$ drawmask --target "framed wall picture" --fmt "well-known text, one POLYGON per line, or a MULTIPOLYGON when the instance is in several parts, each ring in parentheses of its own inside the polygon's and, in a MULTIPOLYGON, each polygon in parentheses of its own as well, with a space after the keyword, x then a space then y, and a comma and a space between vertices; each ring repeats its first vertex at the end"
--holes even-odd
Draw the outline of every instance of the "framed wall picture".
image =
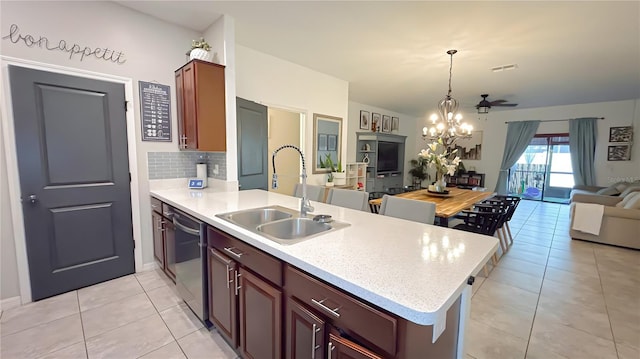
POLYGON ((371 130, 375 132, 376 131, 380 131, 380 129, 382 118, 381 114, 377 113, 372 113, 371 122, 371 130))
POLYGON ((482 155, 482 139, 483 131, 472 131, 471 138, 461 138, 456 141, 454 147, 448 149, 449 154, 452 150, 458 149, 458 152, 455 154, 462 160, 480 160, 482 155))
POLYGON ((361 110, 360 113, 360 129, 368 130, 370 127, 370 113, 367 111, 361 110))
POLYGON ((399 131, 399 118, 397 117, 392 117, 392 121, 391 130, 394 131, 399 131))
POLYGON ((632 142, 633 138, 633 126, 624 126, 622 127, 610 127, 609 142, 632 142))
POLYGON ((382 132, 391 132, 391 117, 387 115, 383 115, 382 118, 382 132))
POLYGON ((631 145, 615 145, 613 146, 608 146, 608 152, 607 161, 627 161, 631 160, 630 156, 631 156, 631 145))

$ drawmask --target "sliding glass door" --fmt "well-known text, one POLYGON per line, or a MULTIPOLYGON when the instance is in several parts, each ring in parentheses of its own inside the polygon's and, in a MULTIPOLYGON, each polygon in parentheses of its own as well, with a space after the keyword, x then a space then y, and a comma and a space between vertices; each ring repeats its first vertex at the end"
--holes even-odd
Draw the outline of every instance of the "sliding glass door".
POLYGON ((510 195, 518 195, 525 199, 540 200, 564 203, 568 202, 569 195, 574 183, 570 158, 568 134, 552 134, 550 135, 536 135, 518 161, 510 170, 508 186, 510 195))

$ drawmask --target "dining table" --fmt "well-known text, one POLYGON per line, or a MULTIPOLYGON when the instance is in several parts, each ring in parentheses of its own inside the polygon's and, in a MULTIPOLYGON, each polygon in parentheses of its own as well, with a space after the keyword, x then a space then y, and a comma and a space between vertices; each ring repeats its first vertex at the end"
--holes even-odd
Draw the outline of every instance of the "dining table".
MULTIPOLYGON (((447 187, 446 193, 439 193, 433 192, 427 189, 423 189, 396 194, 395 196, 403 198, 431 202, 436 203, 435 215, 440 226, 448 226, 449 219, 464 210, 472 208, 474 204, 495 196, 496 192, 471 189, 465 189, 454 187, 447 187)), ((370 205, 379 207, 383 198, 378 198, 369 200, 370 205)))

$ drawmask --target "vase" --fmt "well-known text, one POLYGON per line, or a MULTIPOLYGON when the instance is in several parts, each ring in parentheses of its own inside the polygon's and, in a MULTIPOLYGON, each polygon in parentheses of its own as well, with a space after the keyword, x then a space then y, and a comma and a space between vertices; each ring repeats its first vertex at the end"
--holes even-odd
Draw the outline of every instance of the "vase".
POLYGON ((437 192, 444 192, 446 189, 446 183, 444 175, 439 175, 439 177, 434 184, 436 193, 437 192))
POLYGON ((197 59, 210 62, 213 60, 213 53, 200 48, 195 48, 191 50, 190 55, 190 59, 197 59))
POLYGON ((333 172, 333 174, 335 185, 340 186, 345 185, 346 183, 346 173, 344 172, 333 172))

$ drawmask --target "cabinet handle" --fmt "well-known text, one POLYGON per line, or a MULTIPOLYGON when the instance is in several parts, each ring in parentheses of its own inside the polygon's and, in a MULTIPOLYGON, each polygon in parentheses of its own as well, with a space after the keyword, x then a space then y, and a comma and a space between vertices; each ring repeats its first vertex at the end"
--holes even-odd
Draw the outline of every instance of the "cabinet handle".
POLYGON ((332 352, 335 348, 335 347, 332 342, 329 342, 328 345, 328 359, 332 359, 332 352))
POLYGON ((235 271, 235 295, 238 296, 239 294, 239 290, 243 287, 239 285, 239 277, 243 276, 237 271, 235 271))
POLYGON ((239 259, 245 254, 241 252, 234 252, 235 247, 224 247, 224 251, 225 251, 230 254, 234 256, 239 259))
POLYGON ((317 328, 317 324, 314 323, 312 326, 312 340, 311 349, 312 347, 311 355, 311 359, 315 359, 315 351, 321 347, 318 345, 316 345, 316 333, 320 331, 320 328, 317 328))
POLYGON ((328 307, 323 304, 326 300, 326 298, 322 300, 319 301, 313 298, 311 300, 312 303, 329 314, 339 319, 340 315, 338 311, 341 307, 336 308, 332 309, 328 307))

